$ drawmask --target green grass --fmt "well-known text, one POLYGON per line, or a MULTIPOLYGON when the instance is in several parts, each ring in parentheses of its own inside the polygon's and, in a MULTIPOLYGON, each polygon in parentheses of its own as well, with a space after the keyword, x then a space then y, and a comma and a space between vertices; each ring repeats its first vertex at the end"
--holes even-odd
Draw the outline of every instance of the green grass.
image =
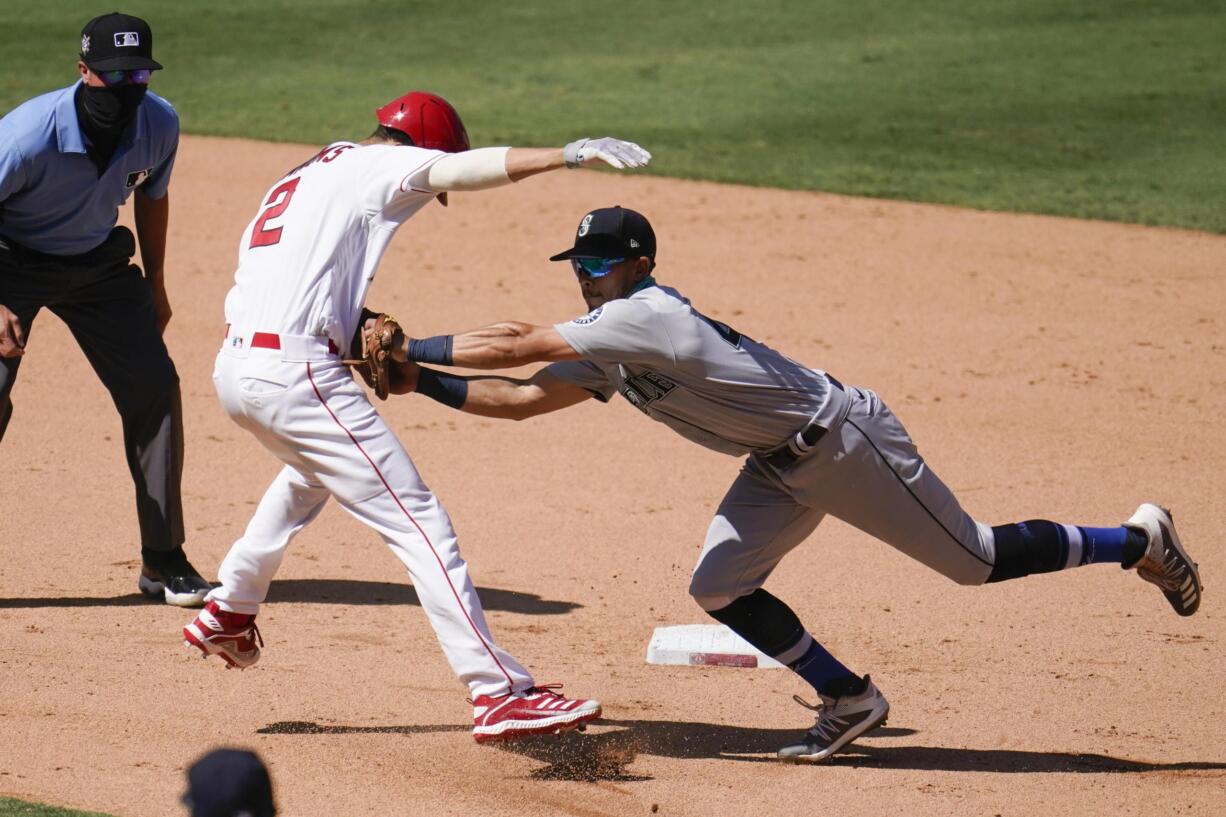
POLYGON ((107 815, 95 812, 87 812, 65 809, 33 803, 5 797, 0 797, 0 817, 107 817, 107 815))
MULTIPOLYGON (((456 102, 476 143, 560 144, 576 136, 613 134, 640 141, 657 155, 651 172, 672 176, 1182 226, 1226 233, 1226 0, 876 0, 860 4, 836 0, 625 0, 615 3, 376 0, 223 0, 207 3, 131 1, 122 7, 153 22, 157 56, 167 67, 155 87, 177 105, 187 132, 315 143, 368 133, 373 107, 411 86, 436 90, 456 102)), ((5 56, 0 109, 67 81, 84 14, 65 0, 9 0, 0 45, 5 56)))

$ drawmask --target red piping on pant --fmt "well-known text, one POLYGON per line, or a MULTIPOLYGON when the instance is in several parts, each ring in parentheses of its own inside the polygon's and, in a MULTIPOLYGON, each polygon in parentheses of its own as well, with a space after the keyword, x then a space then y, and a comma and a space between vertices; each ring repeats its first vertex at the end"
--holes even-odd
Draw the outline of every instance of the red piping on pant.
POLYGON ((319 401, 332 418, 351 440, 371 466, 397 505, 421 535, 438 563, 444 577, 456 600, 458 606, 476 636, 507 680, 509 689, 513 690, 514 686, 513 681, 477 628, 468 614, 448 573, 430 539, 414 518, 403 505, 377 466, 355 437, 343 424, 326 403, 314 381, 310 362, 306 364, 308 378, 319 401))

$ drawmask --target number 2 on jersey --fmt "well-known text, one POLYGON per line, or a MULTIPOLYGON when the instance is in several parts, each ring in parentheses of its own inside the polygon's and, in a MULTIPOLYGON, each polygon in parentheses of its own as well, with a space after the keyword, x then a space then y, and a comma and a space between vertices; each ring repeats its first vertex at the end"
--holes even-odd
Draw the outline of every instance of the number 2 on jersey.
POLYGON ((249 248, 274 245, 280 242, 283 227, 279 226, 268 226, 270 221, 279 217, 285 212, 300 181, 300 177, 293 177, 275 188, 269 195, 264 208, 253 228, 251 241, 249 248))

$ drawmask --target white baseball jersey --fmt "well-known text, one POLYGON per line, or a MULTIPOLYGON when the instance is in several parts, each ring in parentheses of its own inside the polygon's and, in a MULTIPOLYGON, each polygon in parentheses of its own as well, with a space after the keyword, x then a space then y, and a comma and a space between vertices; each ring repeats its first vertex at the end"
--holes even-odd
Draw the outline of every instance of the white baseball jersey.
POLYGON ((356 330, 358 316, 385 248, 397 229, 438 193, 427 187, 428 168, 446 153, 407 146, 369 145, 337 141, 275 183, 266 194, 260 210, 244 232, 240 246, 236 282, 226 298, 225 309, 228 324, 255 331, 302 336, 327 336, 344 349, 356 330))
POLYGON ((265 494, 243 536, 234 543, 218 570, 220 584, 208 597, 228 611, 257 614, 291 539, 315 518, 330 497, 379 534, 410 573, 419 598, 451 666, 475 697, 531 688, 532 676, 493 640, 447 513, 422 479, 407 451, 377 412, 334 350, 346 348, 383 252, 396 229, 436 195, 426 181, 430 166, 445 153, 404 146, 365 146, 338 141, 273 185, 241 239, 236 283, 226 298, 226 315, 231 327, 215 363, 214 382, 224 410, 241 427, 249 431, 285 465, 265 494), (278 336, 276 344, 255 344, 256 332, 278 336))

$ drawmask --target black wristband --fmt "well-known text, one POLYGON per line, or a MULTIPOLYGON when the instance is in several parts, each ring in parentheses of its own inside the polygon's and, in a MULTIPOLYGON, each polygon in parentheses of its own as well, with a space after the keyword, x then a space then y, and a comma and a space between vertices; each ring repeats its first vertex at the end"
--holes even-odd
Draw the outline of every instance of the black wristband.
POLYGON ((421 339, 410 339, 407 351, 408 359, 414 361, 448 366, 452 365, 452 353, 453 335, 444 335, 421 339))
POLYGON ((421 367, 418 375, 417 386, 417 392, 439 402, 456 409, 461 409, 466 401, 468 390, 468 382, 466 378, 427 368, 421 367))

